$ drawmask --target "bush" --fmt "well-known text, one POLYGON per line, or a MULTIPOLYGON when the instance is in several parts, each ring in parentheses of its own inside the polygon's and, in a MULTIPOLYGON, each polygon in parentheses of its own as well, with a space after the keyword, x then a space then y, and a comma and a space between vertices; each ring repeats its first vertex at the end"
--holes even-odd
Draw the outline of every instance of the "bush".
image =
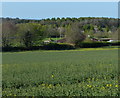
POLYGON ((28 47, 30 48, 24 47, 2 47, 2 51, 5 52, 10 52, 11 50, 11 52, 24 51, 34 50, 38 50, 42 48, 39 46, 34 46, 32 47, 28 47))
POLYGON ((17 51, 22 51, 37 50, 68 50, 78 48, 94 48, 106 46, 119 46, 120 44, 120 42, 111 42, 113 43, 105 42, 80 42, 82 43, 78 43, 74 48, 73 46, 68 44, 64 44, 50 43, 46 45, 40 46, 25 47, 4 47, 0 48, 0 51, 7 52, 12 51, 10 52, 14 51, 12 52, 17 51))
POLYGON ((29 48, 25 47, 2 47, 2 50, 3 52, 7 52, 12 51, 10 52, 14 51, 13 52, 19 51, 23 51, 36 50, 67 50, 74 49, 74 47, 72 45, 64 44, 50 43, 49 44, 41 46, 37 46, 27 47, 29 48))
POLYGON ((48 44, 43 46, 42 49, 47 50, 67 50, 74 49, 74 47, 72 45, 64 44, 51 43, 48 44))
POLYGON ((78 43, 76 46, 76 47, 83 48, 94 48, 106 46, 119 46, 120 44, 120 42, 111 42, 113 43, 107 42, 80 42, 82 43, 78 43))

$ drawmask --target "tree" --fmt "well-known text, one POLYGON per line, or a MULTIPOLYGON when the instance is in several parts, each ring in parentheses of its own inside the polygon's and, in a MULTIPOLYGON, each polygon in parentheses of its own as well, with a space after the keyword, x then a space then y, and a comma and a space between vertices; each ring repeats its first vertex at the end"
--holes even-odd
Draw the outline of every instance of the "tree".
POLYGON ((81 31, 78 25, 79 24, 74 23, 73 25, 69 25, 67 29, 67 33, 66 38, 67 38, 67 42, 73 44, 73 45, 77 45, 78 43, 83 41, 85 38, 85 36, 81 31))
POLYGON ((63 35, 65 34, 65 28, 64 27, 60 27, 59 26, 58 31, 60 35, 60 38, 64 36, 63 35))
POLYGON ((3 20, 0 20, 1 24, 0 22, 0 47, 2 47, 2 22, 1 21, 3 20))
POLYGON ((15 25, 16 24, 14 24, 11 22, 3 22, 2 25, 2 46, 4 47, 11 46, 11 45, 13 41, 16 37, 16 35, 15 37, 17 29, 15 25))
POLYGON ((56 25, 47 25, 46 29, 43 29, 46 31, 44 32, 47 38, 48 36, 49 38, 54 37, 58 37, 59 36, 58 27, 57 29, 56 25))
POLYGON ((112 39, 116 40, 120 40, 119 36, 120 38, 120 28, 119 28, 114 32, 112 32, 111 37, 112 39))
POLYGON ((43 38, 42 26, 40 24, 36 23, 26 23, 24 24, 19 24, 18 26, 19 30, 18 28, 18 34, 20 42, 20 44, 21 42, 24 46, 29 47, 39 44, 38 43, 40 44, 40 42, 43 38))
POLYGON ((30 31, 28 31, 24 34, 25 35, 21 37, 23 37, 23 42, 26 47, 31 47, 32 45, 32 33, 31 35, 30 31))

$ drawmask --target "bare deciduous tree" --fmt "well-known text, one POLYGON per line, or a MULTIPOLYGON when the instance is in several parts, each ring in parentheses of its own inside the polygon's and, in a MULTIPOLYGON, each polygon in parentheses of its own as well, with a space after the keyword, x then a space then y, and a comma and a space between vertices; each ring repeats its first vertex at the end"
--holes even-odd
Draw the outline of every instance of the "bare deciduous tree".
POLYGON ((6 23, 2 23, 2 45, 3 47, 10 46, 11 45, 14 38, 15 38, 15 34, 17 29, 15 25, 16 24, 14 24, 11 22, 4 22, 6 23))
POLYGON ((78 24, 75 23, 75 24, 68 26, 67 31, 67 36, 66 34, 67 40, 67 42, 75 45, 80 42, 82 42, 85 38, 85 36, 81 31, 78 25, 78 24))

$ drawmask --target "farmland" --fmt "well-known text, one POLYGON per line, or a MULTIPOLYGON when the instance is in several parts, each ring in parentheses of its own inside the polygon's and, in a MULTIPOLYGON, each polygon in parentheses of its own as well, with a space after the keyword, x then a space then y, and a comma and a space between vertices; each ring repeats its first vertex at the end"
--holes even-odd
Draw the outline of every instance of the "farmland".
POLYGON ((3 53, 2 80, 2 92, 3 96, 119 96, 118 85, 118 49, 102 49, 96 48, 98 49, 85 49, 73 51, 72 50, 62 51, 40 51, 18 52, 7 52, 3 53))

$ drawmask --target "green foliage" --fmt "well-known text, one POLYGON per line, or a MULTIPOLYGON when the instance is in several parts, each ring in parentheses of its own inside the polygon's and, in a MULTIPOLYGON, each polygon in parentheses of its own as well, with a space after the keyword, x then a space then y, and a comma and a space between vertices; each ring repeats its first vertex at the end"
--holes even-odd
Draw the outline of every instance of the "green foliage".
POLYGON ((67 44, 60 44, 54 43, 50 43, 48 44, 43 46, 42 48, 46 50, 68 50, 73 49, 75 48, 71 45, 67 44))
POLYGON ((12 47, 16 46, 17 47, 25 46, 28 47, 25 41, 27 40, 25 36, 28 34, 25 34, 29 31, 30 36, 31 34, 31 38, 28 43, 32 43, 29 45, 34 46, 40 46, 41 44, 42 39, 46 38, 67 37, 68 44, 69 43, 73 44, 77 44, 77 43, 85 40, 85 34, 86 36, 88 35, 93 36, 99 38, 103 37, 106 38, 106 37, 108 38, 110 37, 114 39, 118 39, 117 35, 119 30, 118 31, 119 26, 118 23, 118 19, 110 18, 96 18, 92 17, 72 18, 66 17, 68 18, 54 18, 54 17, 51 19, 47 18, 49 19, 35 20, 28 20, 16 18, 17 19, 7 18, 2 18, 2 39, 2 46, 5 47, 11 46, 12 47))
POLYGON ((29 31, 27 31, 24 36, 23 39, 23 41, 26 47, 28 47, 32 46, 32 36, 29 31))
POLYGON ((68 51, 47 51, 39 52, 41 51, 27 52, 5 53, 3 53, 3 62, 2 69, 3 73, 2 80, 2 90, 3 97, 8 96, 117 96, 119 95, 118 84, 118 75, 119 77, 118 70, 118 50, 116 49, 104 49, 96 49, 98 50, 92 49, 86 49, 88 50, 68 51))
POLYGON ((91 24, 85 24, 83 27, 84 31, 94 30, 94 26, 91 24))
POLYGON ((43 31, 42 30, 44 29, 40 29, 43 27, 39 24, 33 23, 28 23, 26 24, 20 24, 16 25, 18 26, 18 35, 17 35, 19 39, 20 43, 21 43, 27 47, 33 46, 37 44, 37 42, 41 41, 44 37, 43 35, 43 31))
POLYGON ((98 47, 111 46, 120 46, 120 42, 81 42, 77 44, 76 47, 83 48, 94 48, 98 47))

